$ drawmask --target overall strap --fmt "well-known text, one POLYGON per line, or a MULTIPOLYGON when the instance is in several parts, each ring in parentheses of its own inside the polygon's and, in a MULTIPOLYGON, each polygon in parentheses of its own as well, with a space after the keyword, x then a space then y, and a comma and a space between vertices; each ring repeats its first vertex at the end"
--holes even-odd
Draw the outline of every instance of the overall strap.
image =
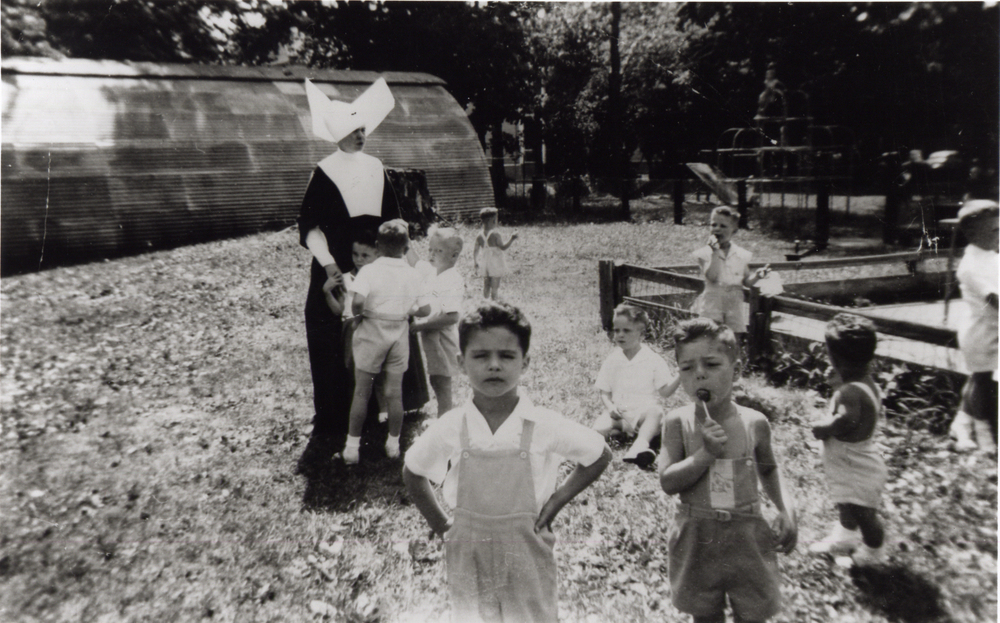
POLYGON ((468 449, 470 445, 469 431, 468 426, 467 418, 467 414, 463 413, 462 418, 462 424, 460 436, 461 448, 463 451, 468 449))

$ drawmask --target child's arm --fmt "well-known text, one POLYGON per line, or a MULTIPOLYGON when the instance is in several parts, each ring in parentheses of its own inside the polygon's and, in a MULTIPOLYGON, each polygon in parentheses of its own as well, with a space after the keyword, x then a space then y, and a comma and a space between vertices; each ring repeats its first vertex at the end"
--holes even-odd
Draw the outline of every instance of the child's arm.
POLYGON ((429 303, 419 306, 415 305, 410 314, 411 316, 420 317, 425 317, 430 315, 431 311, 431 306, 429 303))
POLYGON ((502 250, 507 250, 510 246, 514 240, 518 238, 517 232, 513 232, 509 237, 506 243, 500 242, 502 240, 502 236, 497 232, 496 237, 498 243, 497 246, 502 250))
POLYGON ((343 315, 344 307, 344 303, 345 293, 342 287, 338 285, 332 280, 328 279, 322 288, 326 302, 330 310, 337 316, 343 315))
POLYGON ((771 269, 769 265, 765 266, 752 272, 751 272, 747 266, 742 284, 747 287, 751 287, 770 273, 771 269))
POLYGON ((410 328, 411 332, 431 331, 443 329, 455 324, 459 321, 459 312, 455 312, 439 313, 429 317, 425 320, 419 320, 412 323, 410 328))
POLYGON ((352 314, 357 317, 361 317, 363 313, 366 296, 355 291, 352 306, 352 314))
POLYGON ((785 489, 776 458, 773 451, 770 427, 766 419, 761 419, 755 423, 755 429, 757 442, 756 453, 757 470, 763 490, 775 505, 779 512, 776 525, 778 545, 776 549, 780 553, 787 554, 793 550, 797 541, 797 514, 792 496, 785 489))
POLYGON ((478 234, 476 239, 473 252, 474 268, 478 271, 478 263, 479 253, 482 248, 485 244, 485 240, 482 234, 478 234))
POLYGON ((605 444, 602 454, 595 462, 588 466, 577 464, 574 470, 566 480, 556 490, 542 508, 536 521, 534 528, 536 532, 547 527, 551 529, 551 523, 563 507, 577 495, 597 479, 603 472, 612 459, 611 449, 605 444))
POLYGON ((602 402, 612 418, 617 420, 623 418, 623 415, 613 401, 611 391, 601 390, 600 393, 600 397, 602 402))
POLYGON ((665 399, 670 397, 679 388, 680 384, 680 380, 679 376, 671 382, 659 388, 658 392, 661 397, 665 399))
POLYGON ((679 493, 693 486, 703 475, 716 458, 722 455, 724 445, 728 439, 723 428, 713 420, 707 419, 702 427, 703 446, 688 457, 684 456, 682 424, 679 417, 667 415, 663 422, 661 438, 660 465, 660 484, 665 493, 672 495, 679 493))
POLYGON ((695 258, 706 280, 706 281, 717 282, 721 273, 723 262, 718 241, 714 236, 710 236, 707 247, 709 253, 707 258, 702 255, 704 247, 696 253, 695 258))
POLYGON ((452 520, 444 510, 438 501, 429 480, 412 472, 404 465, 403 474, 403 481, 410 499, 428 523, 433 532, 442 537, 451 526, 452 520))
POLYGON ((860 397, 853 391, 839 391, 836 396, 836 403, 832 415, 823 419, 811 429, 815 438, 822 440, 832 437, 838 438, 848 434, 853 431, 862 423, 862 411, 860 397))

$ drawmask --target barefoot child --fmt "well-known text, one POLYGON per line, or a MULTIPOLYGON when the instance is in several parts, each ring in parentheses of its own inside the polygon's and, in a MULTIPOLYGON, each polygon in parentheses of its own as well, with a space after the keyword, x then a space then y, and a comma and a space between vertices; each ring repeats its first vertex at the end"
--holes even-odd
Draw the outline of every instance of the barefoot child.
POLYGON ((480 250, 483 251, 482 260, 484 279, 483 298, 497 299, 500 280, 510 272, 507 263, 505 252, 519 235, 515 232, 511 234, 507 241, 503 242, 502 236, 497 229, 498 219, 498 210, 494 208, 485 208, 479 211, 483 229, 477 236, 473 253, 474 266, 477 273, 480 265, 480 250))
POLYGON ((959 329, 959 345, 970 375, 963 389, 960 409, 952 426, 952 433, 957 439, 956 448, 965 450, 977 447, 992 453, 996 453, 998 409, 998 387, 995 375, 998 365, 998 256, 998 216, 1000 208, 996 202, 988 200, 973 200, 966 203, 958 213, 959 225, 968 243, 956 273, 963 299, 969 308, 969 318, 959 329), (969 429, 970 425, 974 427, 976 440, 972 439, 969 429))
POLYGON ((712 212, 710 218, 711 234, 706 245, 696 250, 693 255, 699 266, 705 281, 704 291, 695 301, 691 311, 730 327, 740 340, 747 331, 747 319, 744 307, 743 286, 751 287, 771 271, 766 266, 751 273, 748 266, 753 253, 733 243, 732 239, 738 228, 739 214, 728 206, 718 206, 712 212))
POLYGON ((462 276, 455 267, 463 246, 462 238, 454 228, 439 228, 433 225, 428 232, 430 264, 435 268, 435 274, 431 279, 430 288, 434 301, 432 315, 423 320, 414 321, 411 325, 411 331, 420 334, 428 373, 437 403, 438 418, 452 409, 452 377, 458 374, 458 330, 457 325, 464 297, 465 284, 462 276))
POLYGON ((616 346, 601 366, 596 382, 605 410, 592 427, 606 438, 618 432, 637 437, 622 459, 646 469, 655 462, 656 455, 650 448, 650 442, 660 434, 662 410, 657 397, 667 398, 675 392, 680 383, 679 378, 673 380, 665 361, 641 341, 649 321, 644 310, 623 303, 614 310, 613 323, 613 339, 616 346))
POLYGON ((435 532, 444 538, 452 620, 459 623, 470 621, 557 622, 556 566, 553 548, 556 540, 550 525, 563 506, 598 478, 611 460, 611 452, 599 434, 548 409, 535 406, 518 385, 529 360, 530 325, 517 307, 488 301, 459 321, 460 363, 472 388, 472 400, 433 421, 406 453, 403 477, 411 500, 435 532), (560 463, 567 459, 576 463, 574 471, 557 487, 560 463), (441 496, 453 511, 451 518, 438 502, 430 482, 443 482, 441 496))
POLYGON ((830 416, 812 428, 814 436, 824 442, 823 460, 831 498, 839 511, 839 521, 829 536, 811 545, 810 552, 817 553, 850 554, 851 558, 837 561, 862 566, 875 564, 883 559, 884 530, 876 512, 887 478, 886 466, 874 441, 882 411, 880 390, 870 375, 869 365, 874 356, 877 339, 874 327, 870 321, 855 315, 842 313, 834 317, 827 325, 825 335, 830 362, 840 382, 830 401, 830 416))
POLYGON ((375 378, 381 371, 385 373, 384 393, 388 408, 389 434, 385 448, 387 456, 394 459, 400 455, 399 440, 403 420, 402 377, 408 366, 409 350, 409 319, 410 315, 425 316, 430 313, 429 300, 420 274, 403 259, 409 244, 407 223, 399 218, 382 224, 378 230, 377 244, 380 257, 359 271, 351 286, 354 297, 352 309, 361 319, 352 337, 352 349, 355 366, 355 387, 351 405, 349 429, 343 456, 345 464, 356 464, 359 460, 360 439, 375 378))
POLYGON ((683 612, 692 613, 695 623, 722 622, 728 597, 736 621, 764 621, 780 611, 780 592, 776 552, 787 553, 794 548, 797 536, 797 522, 792 500, 784 489, 772 445, 769 422, 761 413, 735 404, 732 400, 732 385, 739 372, 737 339, 729 328, 706 318, 696 318, 680 323, 674 335, 681 385, 696 402, 668 413, 664 418, 660 459, 660 485, 667 494, 680 496, 676 521, 669 540, 669 574, 673 605, 683 612), (774 533, 761 514, 757 481, 779 512, 774 533))

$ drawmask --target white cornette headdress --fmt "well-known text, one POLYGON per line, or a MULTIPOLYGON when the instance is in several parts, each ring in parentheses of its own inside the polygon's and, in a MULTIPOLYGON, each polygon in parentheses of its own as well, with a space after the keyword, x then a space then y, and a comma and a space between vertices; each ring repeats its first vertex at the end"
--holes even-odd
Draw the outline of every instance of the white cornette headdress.
POLYGON ((336 143, 358 128, 365 127, 367 134, 371 134, 385 118, 394 107, 394 99, 384 78, 379 78, 351 103, 330 99, 314 84, 309 79, 305 79, 305 88, 312 118, 313 133, 318 137, 336 143))

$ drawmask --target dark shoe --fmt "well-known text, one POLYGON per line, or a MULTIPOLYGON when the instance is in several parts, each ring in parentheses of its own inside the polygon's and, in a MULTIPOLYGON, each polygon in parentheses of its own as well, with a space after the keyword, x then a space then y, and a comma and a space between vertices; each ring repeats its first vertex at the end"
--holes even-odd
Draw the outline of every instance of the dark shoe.
POLYGON ((623 462, 632 463, 645 470, 651 469, 656 460, 656 453, 648 449, 637 454, 636 456, 632 457, 623 458, 623 462))

